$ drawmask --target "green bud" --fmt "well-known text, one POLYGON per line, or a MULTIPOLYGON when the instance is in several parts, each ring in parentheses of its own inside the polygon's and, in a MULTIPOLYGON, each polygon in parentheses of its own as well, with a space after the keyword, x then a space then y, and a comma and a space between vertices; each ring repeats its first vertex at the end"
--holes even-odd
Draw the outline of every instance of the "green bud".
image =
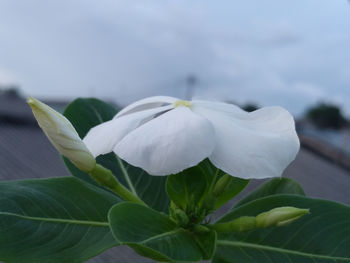
POLYGON ((216 197, 220 196, 227 188, 229 186, 233 179, 233 177, 227 174, 226 174, 220 178, 216 183, 213 190, 213 195, 216 197))
POLYGON ((293 222, 304 215, 309 213, 309 209, 303 209, 292 207, 278 207, 266 212, 264 212, 260 214, 256 217, 256 223, 257 227, 261 228, 265 228, 275 226, 284 226, 289 224, 293 222))

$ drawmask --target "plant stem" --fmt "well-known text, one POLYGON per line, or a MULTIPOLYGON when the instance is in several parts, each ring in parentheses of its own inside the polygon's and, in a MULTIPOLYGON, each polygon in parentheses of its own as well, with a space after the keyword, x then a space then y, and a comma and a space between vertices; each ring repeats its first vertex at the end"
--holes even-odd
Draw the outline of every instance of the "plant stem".
POLYGON ((223 232, 227 233, 232 232, 242 232, 252 230, 256 228, 256 218, 252 216, 243 216, 228 222, 223 223, 219 223, 212 225, 207 226, 218 232, 223 232))
POLYGON ((90 173, 90 175, 98 184, 107 188, 118 194, 120 197, 126 201, 131 201, 142 205, 147 206, 142 200, 131 192, 119 182, 115 176, 113 175, 111 171, 98 164, 97 163, 95 167, 90 173))

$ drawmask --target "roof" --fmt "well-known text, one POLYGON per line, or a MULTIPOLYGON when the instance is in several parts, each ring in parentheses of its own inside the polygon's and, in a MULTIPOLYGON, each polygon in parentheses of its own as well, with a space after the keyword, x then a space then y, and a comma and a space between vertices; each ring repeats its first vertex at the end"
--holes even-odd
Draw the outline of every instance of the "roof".
POLYGON ((29 106, 26 104, 24 99, 12 93, 0 93, 0 124, 6 122, 8 122, 18 124, 31 124, 35 123, 35 120, 29 109, 29 106))

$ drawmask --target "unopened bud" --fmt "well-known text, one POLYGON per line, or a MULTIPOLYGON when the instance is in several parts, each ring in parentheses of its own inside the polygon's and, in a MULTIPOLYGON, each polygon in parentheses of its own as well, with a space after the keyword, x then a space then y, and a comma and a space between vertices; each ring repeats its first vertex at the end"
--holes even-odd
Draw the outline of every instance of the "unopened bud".
POLYGON ((261 228, 265 228, 275 226, 284 226, 290 224, 304 215, 309 213, 309 209, 303 209, 292 207, 278 207, 266 212, 264 212, 260 214, 256 217, 256 223, 257 227, 261 228))
POLYGON ((213 191, 213 195, 216 197, 220 196, 227 188, 229 186, 233 179, 233 177, 227 174, 223 175, 216 183, 213 191))
POLYGON ((29 96, 27 102, 31 108, 36 119, 39 125, 55 148, 59 151, 59 153, 66 157, 80 169, 86 172, 90 172, 95 168, 96 162, 94 157, 87 148, 68 119, 45 104, 29 96))

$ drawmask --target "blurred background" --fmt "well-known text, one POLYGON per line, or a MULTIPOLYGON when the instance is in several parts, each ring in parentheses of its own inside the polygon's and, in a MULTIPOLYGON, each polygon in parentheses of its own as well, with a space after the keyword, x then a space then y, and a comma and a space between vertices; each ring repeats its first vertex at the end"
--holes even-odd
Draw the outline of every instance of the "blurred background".
POLYGON ((344 109, 345 114, 350 115, 350 54, 349 50, 350 4, 345 0, 306 0, 284 1, 272 0, 222 1, 218 4, 212 1, 126 1, 106 0, 100 1, 0 0, 0 84, 4 87, 13 85, 19 87, 24 95, 57 100, 70 100, 78 96, 92 96, 109 99, 122 106, 141 98, 153 95, 165 94, 181 98, 192 96, 200 98, 224 100, 239 103, 254 102, 260 105, 281 105, 299 117, 308 106, 322 100, 336 103, 344 109), (191 93, 187 90, 188 84, 193 86, 191 93))
MULTIPOLYGON (((96 97, 106 100, 120 108, 140 98, 156 95, 167 95, 185 99, 194 98, 225 101, 236 104, 249 111, 265 106, 280 105, 289 110, 295 117, 302 146, 300 153, 283 175, 299 180, 308 195, 350 204, 350 51, 350 3, 346 0, 303 0, 285 1, 271 0, 219 1, 130 1, 104 0, 98 1, 0 0, 0 168, 0 180, 7 180, 68 175, 58 155, 38 127, 25 101, 26 96, 34 96, 60 111, 76 97, 96 97)), ((119 262, 128 262, 131 252, 124 247, 124 253, 119 262)), ((109 262, 108 253, 90 262, 109 262)), ((144 262, 139 258, 133 258, 130 262, 144 262)), ((250 189, 256 187, 260 182, 252 182, 250 189)))

